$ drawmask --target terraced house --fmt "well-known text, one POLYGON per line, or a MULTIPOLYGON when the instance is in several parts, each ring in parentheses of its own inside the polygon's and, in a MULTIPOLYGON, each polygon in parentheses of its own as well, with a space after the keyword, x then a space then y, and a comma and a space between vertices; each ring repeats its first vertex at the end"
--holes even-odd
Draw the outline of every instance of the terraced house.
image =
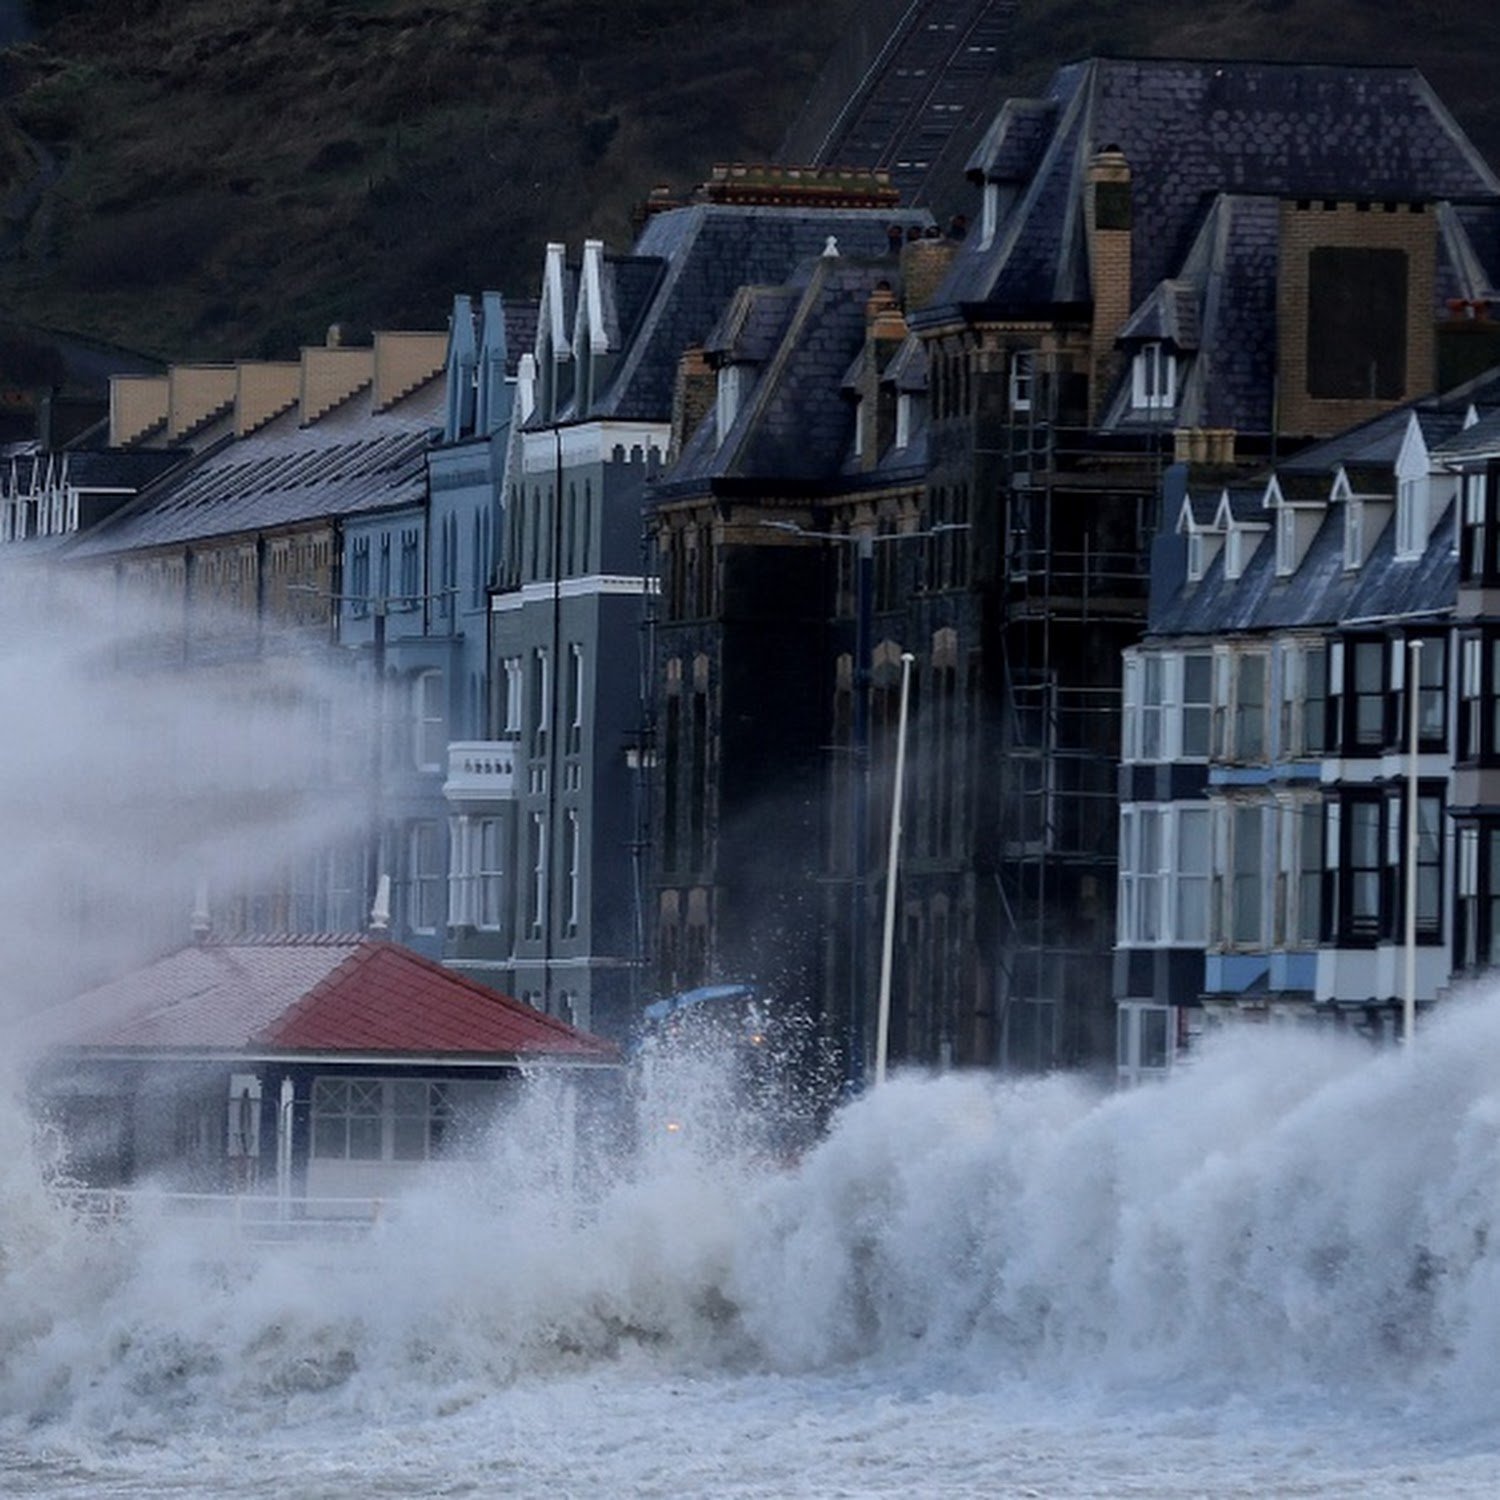
MULTIPOLYGON (((1446 305, 1488 297, 1500 184, 1412 69, 1096 59, 1060 70, 1042 96, 1006 102, 969 165, 977 196, 967 235, 941 239, 920 284, 894 270, 887 280, 904 328, 897 344, 845 333, 846 368, 834 381, 794 330, 816 301, 806 280, 749 292, 703 350, 709 386, 680 461, 653 487, 664 554, 661 642, 690 640, 693 619, 713 626, 680 667, 680 723, 721 726, 697 761, 688 730, 672 739, 670 677, 661 670, 659 859, 705 837, 704 880, 660 867, 661 899, 698 912, 702 933, 661 937, 659 956, 682 983, 741 978, 757 916, 746 902, 735 933, 719 921, 743 868, 724 795, 735 765, 755 766, 730 691, 755 611, 806 622, 811 651, 775 653, 775 702, 809 707, 798 744, 824 747, 824 798, 818 875, 798 887, 829 928, 829 901, 840 913, 813 982, 832 1032, 867 998, 883 900, 879 783, 849 769, 870 743, 855 723, 889 711, 900 654, 913 653, 915 834, 900 878, 896 1056, 1023 1068, 1110 1065, 1117 1052, 1110 972, 1116 933, 1117 766, 1122 710, 1121 655, 1144 631, 1162 475, 1178 461, 1213 479, 1243 549, 1257 527, 1235 485, 1319 438, 1402 405, 1494 356, 1490 334, 1446 305), (843 426, 816 425, 800 454, 772 444, 779 391, 845 388, 843 426), (857 559, 869 558, 871 632, 861 641, 857 559), (782 510, 769 536, 752 507, 773 497, 782 510), (789 555, 754 572, 755 548, 789 555), (809 567, 796 548, 821 548, 822 564, 809 567)), ((871 1045, 868 1020, 850 1026, 850 1072, 871 1045)), ((1155 979, 1135 968, 1125 995, 1149 1000, 1155 979)), ((1311 524, 1296 495, 1287 504, 1297 536, 1311 524)))
POLYGON ((778 283, 833 242, 849 253, 880 253, 892 227, 925 226, 927 215, 889 209, 889 193, 862 175, 852 186, 838 174, 722 174, 693 203, 653 213, 629 255, 614 254, 590 240, 572 265, 562 245, 549 246, 544 262, 534 352, 520 361, 517 389, 522 423, 504 478, 506 514, 500 582, 491 602, 492 799, 470 811, 502 819, 510 879, 496 883, 494 922, 462 937, 461 964, 549 1013, 610 1036, 628 1026, 639 991, 649 905, 642 784, 654 750, 643 742, 642 630, 657 581, 657 560, 643 552, 642 520, 648 481, 670 457, 675 410, 699 396, 678 380, 680 354, 706 338, 740 284, 778 283))
POLYGON ((1174 534, 1163 541, 1149 637, 1127 656, 1117 992, 1120 996, 1121 1072, 1132 1079, 1167 1068, 1206 1023, 1289 1017, 1353 1027, 1378 1038, 1399 1034, 1410 955, 1416 1004, 1424 1009, 1494 962, 1496 830, 1492 781, 1498 658, 1494 646, 1494 460, 1500 452, 1500 386, 1492 373, 1447 395, 1406 406, 1306 450, 1251 490, 1181 485, 1174 534))
MULTIPOLYGON (((313 346, 296 361, 173 367, 165 376, 116 378, 111 390, 110 462, 170 457, 168 470, 94 526, 78 525, 55 552, 53 561, 116 592, 133 625, 120 637, 119 666, 144 675, 170 673, 187 693, 201 680, 207 697, 232 681, 244 724, 247 784, 271 797, 305 796, 310 846, 286 853, 279 876, 248 889, 217 880, 199 901, 199 920, 222 934, 362 930, 380 873, 392 875, 398 895, 397 927, 416 936, 411 870, 397 859, 400 841, 371 801, 370 762, 372 694, 338 687, 354 673, 354 657, 338 648, 345 528, 358 518, 401 510, 421 516, 427 496, 427 454, 441 419, 446 334, 379 334, 371 347, 313 346), (290 742, 285 731, 295 722, 306 728, 290 742)), ((418 701, 400 682, 388 694, 393 704, 418 701)), ((429 798, 441 814, 440 775, 429 798)), ((184 892, 181 919, 192 909, 191 893, 184 892)))

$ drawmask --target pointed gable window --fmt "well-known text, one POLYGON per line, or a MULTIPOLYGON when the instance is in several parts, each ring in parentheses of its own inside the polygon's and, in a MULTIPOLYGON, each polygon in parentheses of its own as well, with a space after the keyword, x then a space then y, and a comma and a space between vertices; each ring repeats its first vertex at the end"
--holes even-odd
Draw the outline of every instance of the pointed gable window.
POLYGON ((1296 541, 1296 514, 1290 505, 1283 504, 1277 512, 1276 571, 1279 577, 1289 576, 1295 569, 1298 560, 1296 541))
POLYGON ((1425 476, 1401 478, 1398 485, 1396 507, 1396 557, 1402 560, 1410 560, 1419 556, 1425 546, 1428 532, 1427 519, 1428 484, 1425 476))
POLYGON ((1346 503, 1344 537, 1344 565, 1346 569, 1356 569, 1361 566, 1364 555, 1363 537, 1364 527, 1364 502, 1356 497, 1351 497, 1346 503))
POLYGON ((1176 406, 1176 363, 1168 347, 1159 341, 1142 345, 1134 357, 1132 368, 1132 406, 1138 410, 1167 410, 1176 406))
MULTIPOLYGON (((748 383, 748 370, 746 366, 737 364, 723 364, 717 372, 715 395, 715 429, 717 440, 720 444, 726 441, 738 415, 745 388, 748 383)), ((856 420, 856 437, 859 430, 859 424, 856 420)))

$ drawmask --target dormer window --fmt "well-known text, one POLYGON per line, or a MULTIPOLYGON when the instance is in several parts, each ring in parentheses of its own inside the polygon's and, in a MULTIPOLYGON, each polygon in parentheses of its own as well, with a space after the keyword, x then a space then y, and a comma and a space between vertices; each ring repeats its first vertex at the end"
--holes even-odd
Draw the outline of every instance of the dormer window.
POLYGON ((1297 560, 1296 535, 1296 514, 1290 506, 1283 504, 1277 512, 1276 569, 1277 577, 1287 577, 1294 571, 1297 560))
POLYGON ((1346 503, 1344 537, 1344 566, 1348 569, 1356 569, 1361 566, 1363 559, 1364 504, 1361 500, 1351 497, 1346 503))
POLYGON ((896 425, 894 445, 897 449, 904 449, 910 444, 912 419, 912 395, 906 391, 898 394, 896 408, 896 425))
POLYGON ((1418 557, 1425 546, 1427 535, 1427 483, 1425 477, 1402 478, 1398 485, 1396 508, 1396 555, 1398 559, 1408 560, 1418 557))
POLYGON ((1014 353, 1011 360, 1009 390, 1009 404, 1011 412, 1029 412, 1032 408, 1034 380, 1034 351, 1022 350, 1014 353))
POLYGON ((1244 562, 1243 531, 1240 527, 1230 526, 1226 538, 1224 575, 1230 581, 1236 580, 1242 575, 1244 562))
POLYGON ((1138 410, 1167 410, 1176 406, 1176 365, 1168 346, 1158 342, 1144 344, 1135 355, 1132 368, 1132 406, 1138 410))
POLYGON ((986 181, 983 192, 981 218, 981 248, 988 248, 991 244, 998 226, 999 212, 999 184, 986 181))
POLYGON ((745 384, 746 369, 743 365, 727 364, 720 367, 717 378, 715 415, 717 441, 722 444, 727 438, 738 415, 745 384))
POLYGON ((1207 568, 1207 555, 1206 538, 1202 532, 1195 530, 1188 533, 1187 558, 1187 579, 1192 582, 1201 581, 1207 568))

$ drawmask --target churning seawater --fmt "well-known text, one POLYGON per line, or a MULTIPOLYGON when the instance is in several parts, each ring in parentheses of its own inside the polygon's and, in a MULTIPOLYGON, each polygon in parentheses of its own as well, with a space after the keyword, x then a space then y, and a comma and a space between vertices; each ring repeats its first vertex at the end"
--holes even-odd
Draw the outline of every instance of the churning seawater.
POLYGON ((567 1154, 548 1145, 546 1101, 501 1123, 483 1160, 443 1171, 362 1242, 254 1248, 147 1213, 127 1232, 77 1224, 48 1194, 14 1090, 0 1109, 0 1493, 41 1495, 1483 1495, 1500 1485, 1500 1000, 1458 1001, 1425 1028, 1411 1057, 1291 1032, 1242 1032, 1159 1086, 1103 1097, 1070 1080, 900 1079, 843 1111, 824 1140, 793 1167, 757 1165, 722 1128, 653 1140, 601 1184, 575 1186, 567 1154))

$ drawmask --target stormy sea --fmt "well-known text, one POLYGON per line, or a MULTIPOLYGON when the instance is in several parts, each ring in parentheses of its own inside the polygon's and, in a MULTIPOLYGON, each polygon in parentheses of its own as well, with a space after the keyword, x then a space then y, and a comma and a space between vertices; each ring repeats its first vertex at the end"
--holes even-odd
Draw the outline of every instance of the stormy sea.
POLYGON ((847 1107, 799 1160, 767 1160, 748 1149, 711 1084, 673 1132, 647 1130, 607 1174, 585 1172, 558 1139, 544 1088, 496 1126, 480 1159, 442 1169, 363 1238, 262 1246, 142 1208, 129 1223, 89 1224, 46 1184, 37 1134, 10 1088, 0 1119, 0 1493, 41 1496, 652 1495, 1491 1496, 1500 1477, 1500 1234, 1500 1001, 1454 1001, 1408 1054, 1286 1031, 1240 1032, 1158 1085, 1105 1095, 1062 1077, 1020 1083, 967 1076, 898 1078, 847 1107))

